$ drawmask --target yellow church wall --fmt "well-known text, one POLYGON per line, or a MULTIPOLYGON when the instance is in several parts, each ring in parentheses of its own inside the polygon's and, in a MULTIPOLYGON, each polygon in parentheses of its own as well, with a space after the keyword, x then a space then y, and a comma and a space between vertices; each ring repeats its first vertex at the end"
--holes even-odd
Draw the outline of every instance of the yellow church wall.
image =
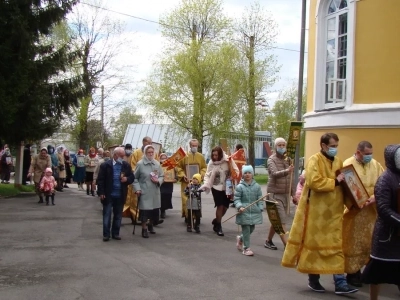
POLYGON ((309 157, 320 150, 320 137, 327 132, 333 132, 337 134, 339 138, 338 157, 344 160, 353 155, 358 143, 363 140, 369 141, 373 145, 374 153, 374 158, 384 166, 384 157, 383 153, 386 146, 390 144, 400 144, 400 128, 372 128, 348 129, 339 128, 328 131, 326 130, 314 130, 306 132, 305 151, 305 159, 307 163, 309 157))
MULTIPOLYGON (((354 91, 354 96, 353 103, 358 104, 365 104, 388 103, 400 102, 400 78, 399 74, 400 66, 400 58, 399 54, 400 44, 399 32, 400 24, 400 0, 386 0, 382 1, 357 1, 356 12, 355 56, 354 91)), ((312 8, 315 6, 315 1, 311 1, 312 8)), ((310 12, 311 16, 315 15, 315 8, 314 12, 310 12)), ((314 67, 309 63, 309 69, 314 67)), ((310 62, 314 60, 310 57, 310 62)))

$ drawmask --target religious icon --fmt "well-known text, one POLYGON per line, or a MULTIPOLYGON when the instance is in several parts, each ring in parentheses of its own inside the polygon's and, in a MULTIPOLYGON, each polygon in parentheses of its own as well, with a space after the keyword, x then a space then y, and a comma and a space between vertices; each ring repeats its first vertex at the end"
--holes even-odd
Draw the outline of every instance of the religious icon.
POLYGON ((343 173, 346 179, 342 183, 346 193, 352 200, 356 207, 362 208, 366 202, 370 198, 358 175, 353 165, 350 165, 345 167, 338 171, 338 173, 343 173))
POLYGON ((175 169, 172 169, 168 170, 167 168, 163 168, 164 174, 164 182, 175 182, 175 169))

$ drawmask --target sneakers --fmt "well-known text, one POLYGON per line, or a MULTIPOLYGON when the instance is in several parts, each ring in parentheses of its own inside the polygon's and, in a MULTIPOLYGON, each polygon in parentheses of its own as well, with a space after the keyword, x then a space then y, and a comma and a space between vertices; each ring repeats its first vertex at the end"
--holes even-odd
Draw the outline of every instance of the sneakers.
POLYGON ((272 250, 276 250, 278 249, 274 244, 272 241, 269 241, 267 239, 264 245, 264 247, 272 250))
POLYGON ((242 251, 243 241, 242 243, 241 238, 242 237, 238 236, 236 238, 236 246, 239 251, 242 251))
POLYGON ((312 290, 316 292, 323 293, 325 292, 325 288, 321 285, 319 281, 309 281, 308 287, 312 290))
POLYGON ((254 254, 250 248, 247 248, 243 250, 242 254, 248 256, 253 256, 254 254))
POLYGON ((342 285, 344 286, 339 286, 335 287, 335 294, 339 295, 348 294, 354 293, 358 291, 359 290, 355 288, 348 285, 342 285))

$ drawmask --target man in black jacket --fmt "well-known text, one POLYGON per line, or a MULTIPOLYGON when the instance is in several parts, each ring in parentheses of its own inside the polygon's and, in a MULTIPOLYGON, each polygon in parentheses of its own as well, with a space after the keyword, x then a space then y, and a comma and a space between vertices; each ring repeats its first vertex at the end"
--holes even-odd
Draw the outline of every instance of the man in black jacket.
POLYGON ((111 237, 117 240, 121 240, 119 234, 122 217, 123 206, 126 198, 128 185, 133 183, 134 179, 134 175, 130 165, 123 160, 125 153, 124 148, 118 146, 114 151, 112 160, 109 160, 101 164, 97 179, 98 191, 103 207, 103 241, 110 241, 111 214, 113 213, 113 218, 111 232, 111 237))

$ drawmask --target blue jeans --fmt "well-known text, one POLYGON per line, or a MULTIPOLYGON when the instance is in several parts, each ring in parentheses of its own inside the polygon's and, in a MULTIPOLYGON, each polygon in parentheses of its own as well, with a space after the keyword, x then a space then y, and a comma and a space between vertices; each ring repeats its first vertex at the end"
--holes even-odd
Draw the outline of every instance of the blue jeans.
MULTIPOLYGON (((334 274, 333 277, 335 283, 335 287, 340 287, 347 286, 347 282, 346 278, 344 274, 334 274)), ((309 274, 309 280, 310 282, 314 282, 319 281, 320 277, 320 275, 318 274, 309 274)))
POLYGON ((119 236, 120 229, 122 217, 123 206, 123 202, 121 198, 111 198, 103 204, 103 237, 110 237, 111 218, 111 214, 113 213, 113 217, 112 226, 111 230, 112 236, 119 236))

